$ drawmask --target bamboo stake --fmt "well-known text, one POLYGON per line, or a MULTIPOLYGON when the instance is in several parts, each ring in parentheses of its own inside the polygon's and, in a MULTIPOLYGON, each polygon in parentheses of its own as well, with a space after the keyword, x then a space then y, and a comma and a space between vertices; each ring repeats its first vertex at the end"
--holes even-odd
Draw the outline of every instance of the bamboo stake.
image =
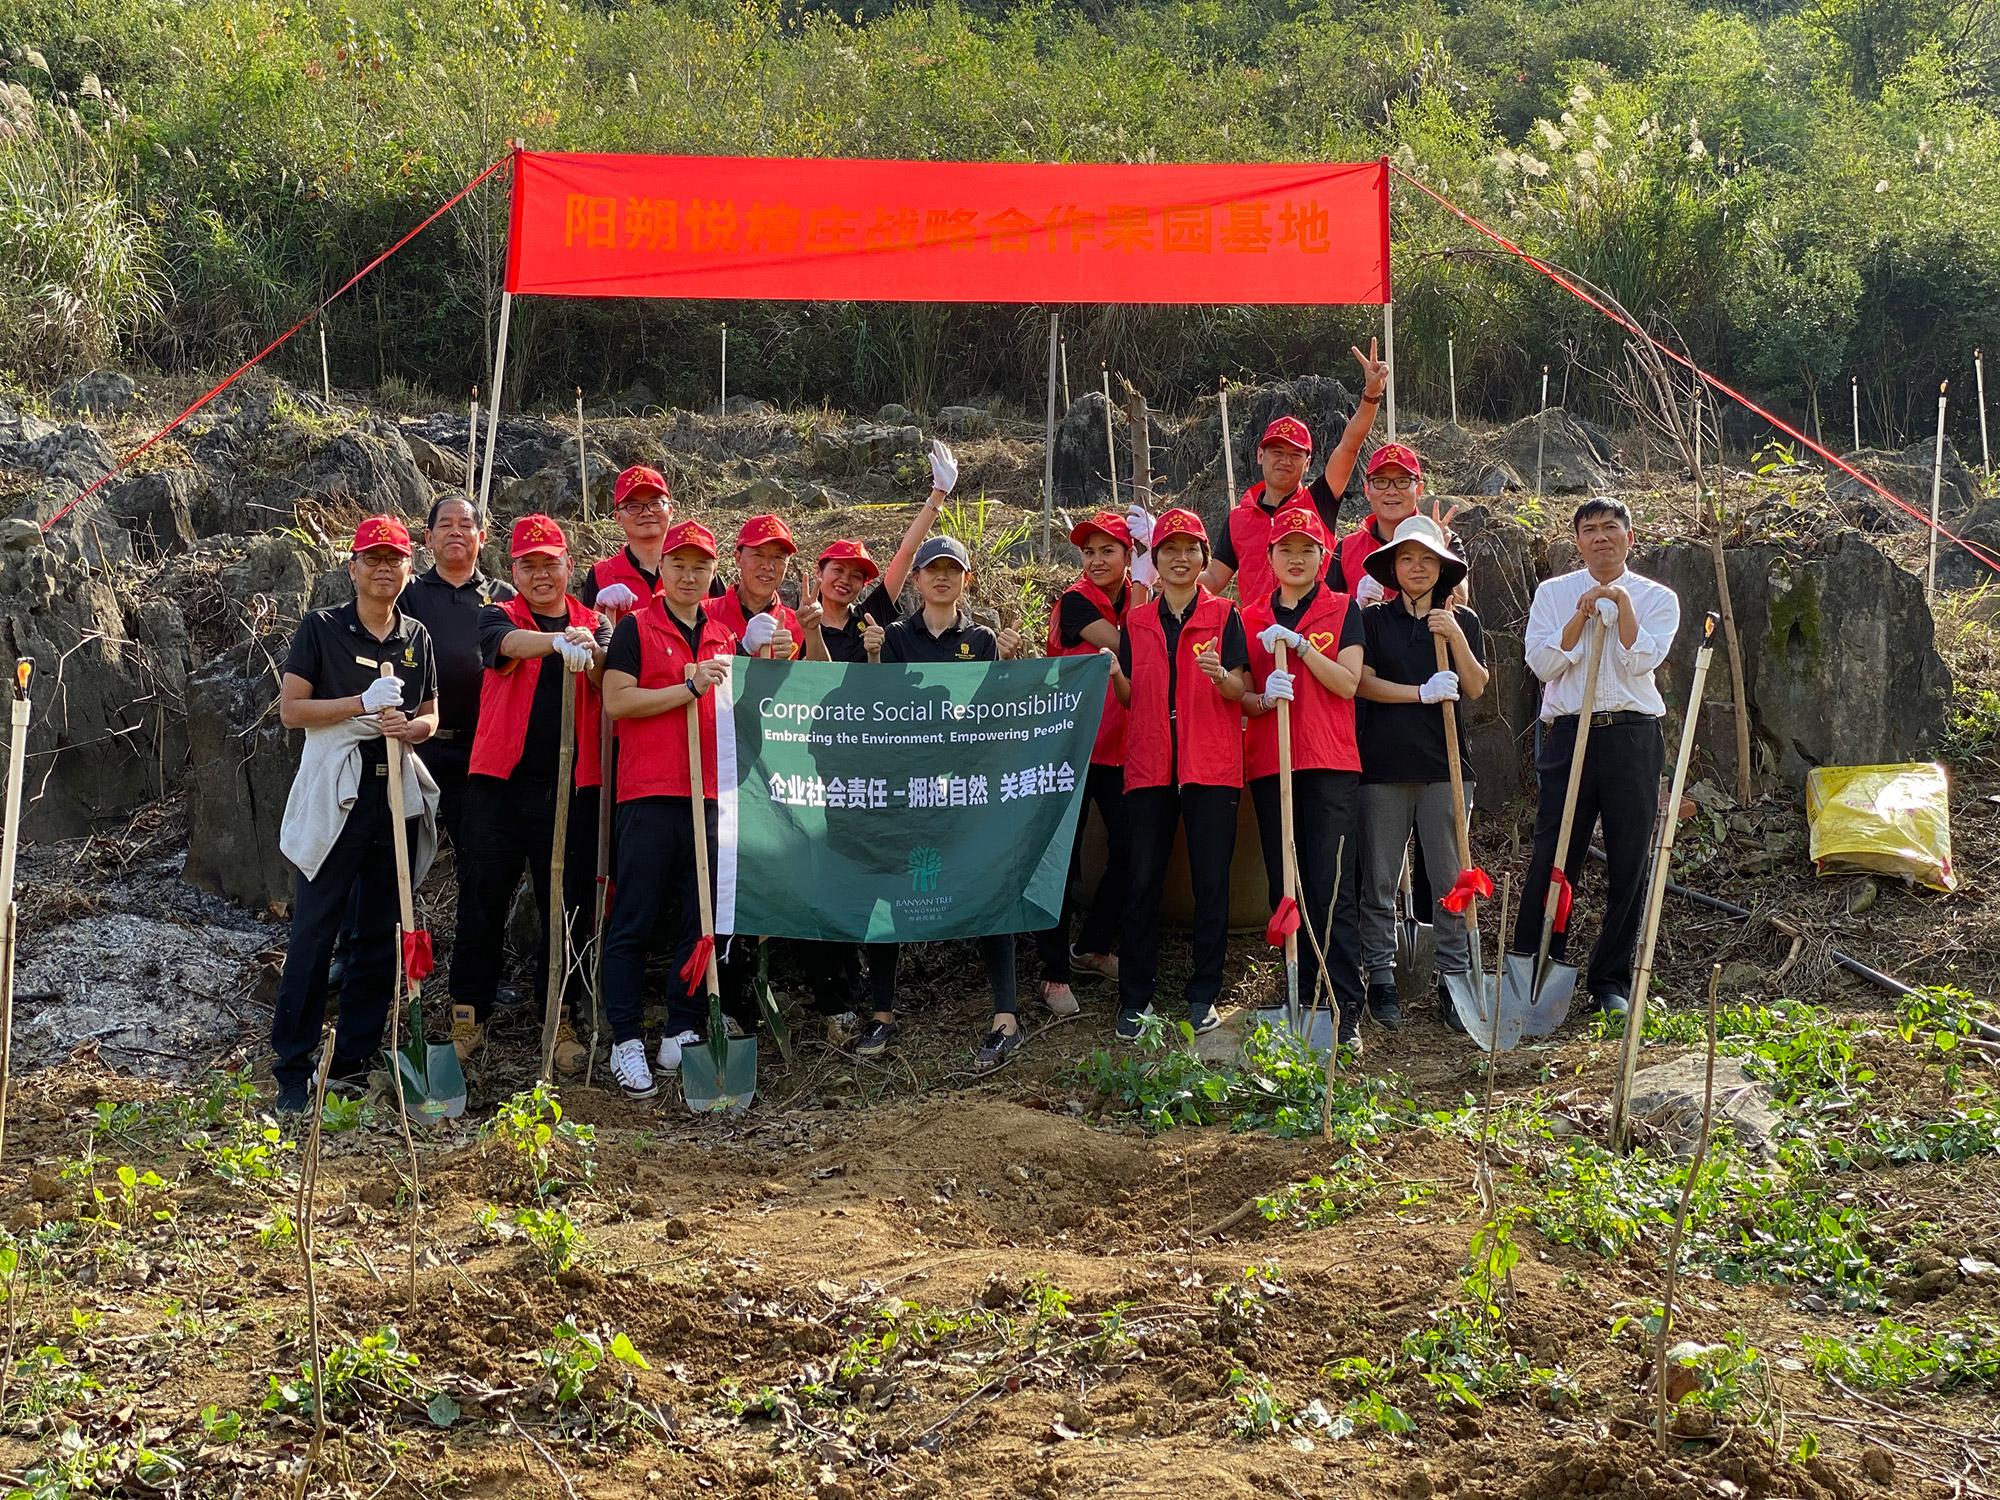
POLYGON ((1535 497, 1541 498, 1544 491, 1544 460, 1546 415, 1548 404, 1549 366, 1545 363, 1542 369, 1540 411, 1538 419, 1535 497))
POLYGON ((1102 361, 1100 366, 1105 407, 1105 425, 1107 448, 1107 469, 1110 481, 1110 508, 1116 511, 1119 507, 1115 447, 1115 432, 1112 413, 1111 383, 1107 364, 1102 361))
POLYGON ((498 425, 498 410, 504 385, 513 295, 511 291, 503 291, 493 387, 491 393, 483 462, 476 509, 478 521, 483 529, 488 516, 498 425))
POLYGON ((559 1026, 562 998, 569 970, 567 943, 567 912, 563 894, 571 787, 574 779, 576 674, 557 655, 543 660, 543 669, 558 668, 563 671, 554 824, 550 856, 545 1009, 541 1042, 541 1079, 554 1084, 553 1052, 559 1026))
POLYGON ((1716 1008, 1722 965, 1712 964, 1707 994, 1707 1044, 1703 1112, 1697 1142, 1688 1168, 1667 1249, 1661 1319, 1655 1347, 1654 1369, 1658 1442, 1663 1456, 1668 1450, 1669 1407, 1665 1361, 1674 1316, 1679 1254, 1692 1199, 1704 1162, 1712 1125, 1714 1073, 1717 1041, 1716 1008))
POLYGON ((726 415, 727 387, 727 360, 728 326, 725 320, 721 323, 720 336, 720 364, 718 410, 718 415, 726 415))
POLYGON ((1858 385, 1858 375, 1850 375, 1854 451, 1858 453, 1861 448, 1861 433, 1858 385))
POLYGON ((1948 381, 1941 382, 1938 401, 1938 420, 1929 519, 1929 540, 1925 587, 1927 599, 1934 597, 1938 539, 1938 532, 1948 393, 1948 381))
POLYGON ((1065 412, 1072 403, 1069 367, 1067 357, 1067 342, 1066 335, 1062 335, 1059 339, 1062 399, 1065 412))
POLYGON ((466 456, 465 500, 476 508, 477 458, 477 438, 480 408, 478 396, 478 388, 475 384, 471 389, 466 456))
POLYGON ((18 911, 14 899, 26 743, 29 731, 31 706, 27 691, 34 670, 31 659, 24 657, 17 660, 11 705, 11 736, 9 744, 4 826, 0 831, 0 1154, 4 1154, 6 1111, 11 1078, 11 1040, 18 911))
POLYGON ((1981 444, 1982 468, 1987 478, 1991 479, 1992 469, 1988 439, 1988 426, 1985 394, 1983 354, 1977 347, 1974 354, 1981 444))
POLYGON ((1056 410, 1060 332, 1058 312, 1050 312, 1049 319, 1042 520, 1042 558, 1046 562, 1052 558, 1052 535, 1056 410))
POLYGON ((325 326, 322 318, 318 327, 318 338, 322 369, 323 397, 327 405, 331 405, 330 379, 325 326))
POLYGON ((1460 423, 1456 393, 1455 355, 1455 337, 1448 334, 1447 345, 1448 369, 1448 389, 1450 404, 1451 422, 1455 427, 1460 423))
POLYGON ((1396 367, 1394 325, 1394 299, 1383 303, 1384 357, 1387 368, 1385 399, 1385 415, 1387 438, 1392 444, 1398 440, 1396 367))
POLYGON ((1225 476, 1226 494, 1225 499, 1227 504, 1234 505, 1239 497, 1236 488, 1228 404, 1228 383, 1225 375, 1219 379, 1219 406, 1221 429, 1221 442, 1225 476))
POLYGON ((587 461, 585 447, 585 426, 583 406, 583 395, 581 388, 576 387, 576 406, 577 424, 576 433, 579 470, 580 501, 582 518, 586 523, 592 519, 591 500, 588 483, 587 461))
MULTIPOLYGON (((408 975, 404 957, 404 934, 415 931, 414 897, 407 834, 406 810, 402 776, 403 743, 392 737, 387 739, 388 795, 391 817, 391 842, 398 881, 399 923, 396 935, 397 983, 390 1009, 388 1064, 397 1116, 408 1157, 412 1194, 412 1214, 409 1246, 408 1307, 414 1313, 417 1293, 418 1229, 421 1217, 421 1191, 418 1161, 409 1121, 400 1058, 400 1026, 404 1002, 415 1002, 421 994, 421 981, 408 975)), ((393 662, 381 664, 382 677, 395 677, 393 662)))

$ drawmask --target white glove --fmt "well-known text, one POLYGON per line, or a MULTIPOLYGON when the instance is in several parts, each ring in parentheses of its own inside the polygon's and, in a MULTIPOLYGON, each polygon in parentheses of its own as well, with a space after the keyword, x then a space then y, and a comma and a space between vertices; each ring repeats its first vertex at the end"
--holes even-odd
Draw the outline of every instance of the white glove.
POLYGON ((1353 598, 1360 607, 1366 607, 1382 601, 1387 597, 1387 592, 1382 584, 1371 575, 1365 573, 1354 590, 1353 598))
POLYGON ((567 669, 572 672, 586 672, 591 665, 593 654, 591 648, 563 637, 555 637, 554 651, 563 661, 567 669))
POLYGON ((1453 670, 1436 671, 1427 682, 1420 686, 1420 702, 1428 705, 1447 700, 1457 702, 1460 696, 1458 675, 1453 670))
POLYGON ((636 607, 639 601, 633 590, 622 582, 614 582, 601 588, 597 593, 595 607, 603 611, 627 611, 636 607))
POLYGON ((1135 545, 1141 547, 1149 547, 1154 527, 1154 517, 1142 506, 1135 503, 1129 507, 1126 516, 1129 531, 1135 545))
POLYGON ((1295 679, 1293 673, 1274 670, 1267 675, 1263 691, 1265 698, 1275 701, 1293 701, 1295 690, 1295 679))
POLYGON ((379 678, 370 683, 361 696, 364 713, 378 713, 387 708, 400 708, 403 697, 403 686, 399 678, 391 676, 379 678))
POLYGON ((1274 653, 1280 643, 1293 652, 1302 650, 1305 644, 1302 636, 1296 631, 1275 622, 1259 633, 1258 640, 1265 650, 1274 653))
POLYGON ((1142 585, 1150 589, 1156 584, 1158 576, 1157 568, 1149 551, 1139 551, 1134 554, 1131 564, 1131 575, 1135 583, 1142 585))
POLYGON ((748 620, 742 639, 744 645, 750 653, 754 654, 770 646, 777 627, 777 622, 774 616, 768 613, 761 613, 748 620))
POLYGON ((1596 611, 1599 619, 1607 626, 1615 627, 1619 620, 1619 607, 1613 599, 1601 598, 1596 601, 1596 611))
POLYGON ((929 445, 929 459, 933 480, 934 488, 948 495, 952 493, 958 476, 958 464, 950 448, 940 440, 933 438, 929 445))

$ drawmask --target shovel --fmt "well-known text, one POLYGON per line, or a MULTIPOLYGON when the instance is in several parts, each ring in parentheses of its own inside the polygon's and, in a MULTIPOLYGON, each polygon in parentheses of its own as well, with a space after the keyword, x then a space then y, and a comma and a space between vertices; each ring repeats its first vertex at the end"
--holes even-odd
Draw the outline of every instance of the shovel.
MULTIPOLYGON (((392 1008, 390 1048, 402 1109, 428 1122, 459 1117, 466 1107, 467 1088, 456 1048, 448 1042, 440 1045, 427 1042, 421 1002, 422 982, 433 969, 431 934, 416 927, 406 826, 406 811, 402 775, 403 743, 393 737, 386 740, 392 841, 398 884, 400 921, 398 935, 400 968, 408 998, 410 1034, 407 1044, 397 1045, 396 1014, 392 1008)), ((395 675, 392 663, 382 664, 383 677, 395 675)))
POLYGON ((1412 875, 1414 857, 1407 849, 1400 880, 1395 959, 1398 987, 1405 992, 1420 992, 1424 987, 1426 966, 1435 956, 1435 944, 1432 924, 1420 920, 1415 911, 1412 875))
MULTIPOLYGON (((1294 1035, 1306 1034, 1299 993, 1298 932, 1301 920, 1297 900, 1297 865, 1293 839, 1294 819, 1289 701, 1281 700, 1276 705, 1279 767, 1281 866, 1281 899, 1266 929, 1266 942, 1283 948, 1285 991, 1283 1010, 1260 1009, 1258 1019, 1263 1024, 1281 1024, 1294 1035)), ((1274 649, 1275 670, 1286 672, 1288 653, 1282 641, 1274 649)))
POLYGON ((699 700, 687 704, 689 736, 689 770, 697 888, 702 934, 695 956, 702 961, 708 1000, 708 1029, 706 1041, 683 1051, 681 1066, 683 1096, 689 1110, 696 1113, 746 1110, 755 1094, 757 1051, 755 1038, 729 1039, 722 1009, 714 937, 713 909, 709 881, 704 778, 699 700))
MULTIPOLYGON (((1501 1011, 1518 1013, 1524 1035, 1541 1038, 1551 1034, 1565 1021, 1579 976, 1576 966, 1551 960, 1552 936, 1567 885, 1565 869, 1595 703, 1595 692, 1607 626, 1600 616, 1593 621, 1591 643, 1568 783, 1544 902, 1539 947, 1531 962, 1527 954, 1504 952, 1500 989, 1501 1011)), ((1502 1030, 1511 1029, 1512 1021, 1503 1019, 1502 1030)))
POLYGON ((551 844, 548 907, 545 915, 548 945, 545 1002, 540 1054, 540 1079, 547 1083, 554 1083, 553 1054, 561 1021, 562 1001, 570 971, 565 893, 564 889, 569 815, 574 778, 576 674, 558 657, 552 657, 548 664, 562 667, 558 763, 555 784, 554 824, 551 844))
MULTIPOLYGON (((1481 890, 1491 893, 1491 879, 1472 862, 1455 703, 1447 698, 1441 704, 1460 873, 1451 891, 1439 900, 1446 907, 1462 898, 1470 961, 1470 973, 1444 971, 1441 976, 1448 999, 1467 1037, 1490 1053, 1512 1050, 1522 1035, 1519 1016, 1504 1021, 1496 987, 1485 977, 1477 904, 1481 890)), ((1438 671, 1449 669, 1448 647, 1443 637, 1434 637, 1438 671)))

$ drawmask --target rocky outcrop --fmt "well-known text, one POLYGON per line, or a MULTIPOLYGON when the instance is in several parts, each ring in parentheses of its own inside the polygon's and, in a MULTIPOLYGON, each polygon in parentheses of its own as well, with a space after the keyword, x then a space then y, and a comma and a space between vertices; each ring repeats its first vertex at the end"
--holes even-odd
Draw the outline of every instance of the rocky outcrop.
POLYGON ((1939 516, 1943 523, 1956 529, 1955 523, 1975 510, 1980 501, 1979 479, 1962 461, 1949 437, 1945 442, 1941 475, 1937 473, 1937 446, 1934 438, 1916 443, 1898 453, 1866 449, 1848 456, 1850 462, 1898 497, 1917 514, 1894 505, 1857 480, 1836 471, 1828 474, 1828 495, 1854 524, 1871 531, 1900 532, 1918 529, 1929 512, 1934 477, 1939 479, 1939 516))
MULTIPOLYGON (((1734 613, 1742 645, 1757 772, 1797 787, 1813 766, 1881 764, 1928 757, 1944 729, 1952 682, 1934 644, 1934 627, 1920 578, 1902 569, 1859 534, 1849 530, 1804 553, 1769 544, 1729 549, 1727 566, 1734 613)), ((1689 543, 1637 550, 1632 566, 1674 588, 1682 604, 1682 627, 1661 681, 1675 734, 1684 705, 1704 613, 1717 607, 1714 572, 1709 550, 1689 543)), ((1718 629, 1717 652, 1705 694, 1710 701, 1696 743, 1715 769, 1732 773, 1735 756, 1727 660, 1718 629)))
POLYGON ((286 799, 300 758, 303 737, 283 729, 277 711, 281 671, 291 632, 289 626, 272 630, 211 660, 192 675, 187 737, 191 756, 188 796, 188 848, 185 879, 255 909, 291 901, 294 872, 279 852, 278 841, 286 799))
POLYGON ((1509 487, 1534 491, 1539 456, 1542 494, 1569 495, 1613 491, 1623 472, 1610 438, 1598 428, 1557 408, 1551 408, 1544 417, 1527 417, 1468 447, 1463 458, 1444 466, 1443 477, 1453 493, 1498 493, 1509 487))
POLYGON ((55 410, 66 415, 84 417, 117 415, 128 411, 136 401, 138 387, 132 377, 121 372, 97 370, 71 381, 57 390, 51 403, 55 410))

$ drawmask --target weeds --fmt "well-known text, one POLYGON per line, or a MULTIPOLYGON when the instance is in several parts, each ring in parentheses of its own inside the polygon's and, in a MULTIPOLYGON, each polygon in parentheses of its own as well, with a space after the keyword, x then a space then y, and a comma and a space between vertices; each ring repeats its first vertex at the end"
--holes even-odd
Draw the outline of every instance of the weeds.
POLYGON ((1967 1384, 2000 1388, 2000 1325, 1975 1315, 1935 1334, 1885 1317, 1869 1335, 1853 1341, 1807 1335, 1804 1341, 1814 1373, 1873 1390, 1941 1391, 1967 1384))

